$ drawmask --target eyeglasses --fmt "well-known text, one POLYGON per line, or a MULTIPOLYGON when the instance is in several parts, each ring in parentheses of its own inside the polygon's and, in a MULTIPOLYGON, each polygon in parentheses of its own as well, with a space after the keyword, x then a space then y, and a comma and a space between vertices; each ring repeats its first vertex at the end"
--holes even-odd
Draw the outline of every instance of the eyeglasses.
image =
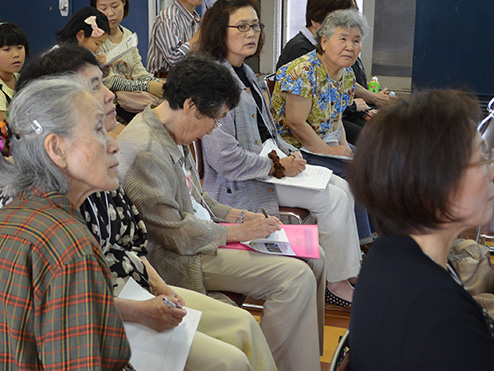
POLYGON ((247 32, 252 28, 253 31, 255 32, 259 32, 264 29, 265 25, 262 23, 257 23, 251 24, 245 23, 241 23, 240 25, 234 26, 227 25, 227 27, 231 28, 235 28, 239 31, 243 33, 247 32))
POLYGON ((220 122, 215 118, 211 116, 207 116, 211 119, 212 119, 214 123, 213 124, 212 129, 218 128, 222 126, 222 123, 220 122))
POLYGON ((492 98, 488 104, 487 109, 489 113, 488 114, 481 122, 478 126, 477 129, 481 134, 483 134, 487 128, 488 124, 489 126, 489 122, 493 117, 494 119, 494 107, 493 109, 494 103, 494 98, 492 98))
POLYGON ((482 157, 485 159, 480 161, 468 164, 468 167, 472 167, 486 165, 486 164, 490 165, 494 164, 494 149, 490 148, 489 147, 488 143, 484 140, 483 139, 481 145, 481 149, 482 157))

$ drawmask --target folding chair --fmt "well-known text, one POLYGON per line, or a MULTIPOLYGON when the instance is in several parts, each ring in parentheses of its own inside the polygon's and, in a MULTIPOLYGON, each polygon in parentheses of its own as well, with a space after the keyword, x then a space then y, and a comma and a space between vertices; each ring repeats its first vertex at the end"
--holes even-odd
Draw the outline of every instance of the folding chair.
POLYGON ((349 362, 349 330, 347 330, 340 339, 337 347, 333 355, 329 369, 329 371, 350 371, 349 362))

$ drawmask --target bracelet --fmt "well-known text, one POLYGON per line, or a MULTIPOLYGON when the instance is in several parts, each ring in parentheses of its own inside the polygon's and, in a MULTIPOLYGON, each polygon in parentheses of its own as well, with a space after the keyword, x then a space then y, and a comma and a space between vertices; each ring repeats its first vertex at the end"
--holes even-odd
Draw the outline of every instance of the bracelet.
POLYGON ((240 224, 244 222, 244 216, 247 211, 248 210, 245 209, 241 210, 240 214, 236 220, 236 223, 240 224))
POLYGON ((274 166, 274 170, 273 175, 274 176, 278 179, 283 178, 285 169, 280 162, 280 160, 275 150, 272 150, 268 155, 268 156, 272 161, 274 166))

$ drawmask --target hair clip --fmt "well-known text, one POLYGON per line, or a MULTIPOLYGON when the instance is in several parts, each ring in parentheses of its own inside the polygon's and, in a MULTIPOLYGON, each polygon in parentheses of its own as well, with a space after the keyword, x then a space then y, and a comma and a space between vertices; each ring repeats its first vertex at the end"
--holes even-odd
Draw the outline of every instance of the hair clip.
POLYGON ((3 156, 8 157, 10 154, 10 147, 11 131, 6 120, 2 120, 1 122, 0 120, 0 152, 3 156))
POLYGON ((30 115, 30 113, 26 113, 31 122, 31 125, 36 134, 38 135, 42 134, 43 130, 43 128, 39 122, 30 115))
POLYGON ((98 27, 96 20, 96 15, 95 17, 94 15, 89 17, 84 20, 85 23, 91 26, 92 30, 91 37, 99 37, 105 34, 105 31, 98 27))

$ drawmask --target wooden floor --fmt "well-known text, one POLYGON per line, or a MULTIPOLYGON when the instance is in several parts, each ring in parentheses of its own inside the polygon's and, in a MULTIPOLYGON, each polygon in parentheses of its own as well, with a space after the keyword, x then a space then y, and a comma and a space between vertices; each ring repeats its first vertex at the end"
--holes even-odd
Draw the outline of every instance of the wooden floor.
MULTIPOLYGON (((338 343, 339 339, 344 333, 348 327, 350 319, 350 309, 340 307, 326 304, 325 313, 324 345, 324 353, 321 359, 321 371, 325 371, 329 370, 331 359, 338 343)), ((262 305, 262 302, 256 301, 248 298, 244 307, 252 313, 255 318, 259 321, 260 309, 249 307, 249 305, 262 305)))

